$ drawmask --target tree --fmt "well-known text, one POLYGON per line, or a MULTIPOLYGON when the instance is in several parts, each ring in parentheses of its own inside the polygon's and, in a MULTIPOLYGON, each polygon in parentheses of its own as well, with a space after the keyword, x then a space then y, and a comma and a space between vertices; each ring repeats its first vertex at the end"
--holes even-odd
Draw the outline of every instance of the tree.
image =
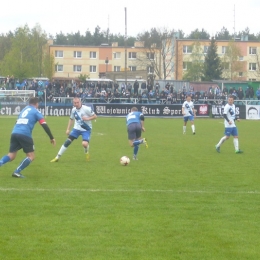
POLYGON ((80 74, 78 77, 78 78, 81 82, 85 82, 87 80, 85 79, 90 79, 90 76, 86 74, 80 74))
POLYGON ((233 37, 228 33, 230 32, 226 29, 228 28, 222 27, 221 31, 216 33, 215 38, 217 40, 231 40, 233 37))
POLYGON ((23 27, 17 28, 11 38, 10 46, 7 52, 5 53, 3 58, 0 63, 0 67, 2 75, 12 75, 16 78, 22 79, 25 78, 44 76, 45 69, 44 68, 44 55, 49 52, 46 49, 47 37, 44 32, 42 32, 41 28, 38 24, 32 30, 26 25, 23 27))
POLYGON ((221 65, 221 61, 217 53, 217 47, 215 39, 212 36, 210 45, 208 48, 204 63, 204 75, 202 78, 202 80, 206 81, 210 81, 214 79, 221 79, 222 71, 221 65))
POLYGON ((184 74, 183 78, 184 80, 195 81, 200 81, 203 76, 204 66, 204 59, 203 50, 199 41, 197 41, 192 44, 192 52, 188 60, 187 61, 189 65, 187 68, 187 72, 184 74))
POLYGON ((235 41, 230 41, 226 49, 222 62, 223 71, 222 76, 227 79, 233 80, 238 78, 238 76, 239 72, 243 72, 244 71, 243 64, 240 60, 239 62, 239 58, 241 55, 242 57, 240 48, 238 46, 235 41))
POLYGON ((152 28, 150 32, 147 31, 142 34, 139 34, 137 38, 139 41, 143 41, 145 49, 141 57, 138 57, 137 60, 138 65, 146 69, 147 68, 149 72, 153 74, 160 79, 166 79, 172 72, 172 66, 174 59, 174 49, 175 39, 177 32, 173 31, 169 31, 166 29, 158 29, 152 28))
POLYGON ((193 31, 185 38, 190 39, 198 39, 202 40, 203 39, 205 40, 210 39, 210 36, 208 32, 206 32, 203 28, 200 32, 199 29, 197 29, 193 31))

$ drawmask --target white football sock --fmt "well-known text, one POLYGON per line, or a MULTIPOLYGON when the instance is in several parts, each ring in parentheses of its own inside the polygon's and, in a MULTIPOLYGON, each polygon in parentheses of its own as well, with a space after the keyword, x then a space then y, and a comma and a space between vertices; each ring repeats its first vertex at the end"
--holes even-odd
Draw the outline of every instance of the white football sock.
POLYGON ((235 151, 239 150, 239 145, 238 138, 234 138, 233 141, 235 149, 235 151))
POLYGON ((186 126, 183 126, 183 132, 186 132, 186 126))
POLYGON ((195 125, 191 125, 192 131, 195 132, 195 125))
POLYGON ((58 153, 57 158, 60 158, 62 154, 66 151, 67 147, 66 147, 63 145, 62 145, 58 153))
POLYGON ((85 153, 88 153, 89 151, 90 146, 89 145, 85 148, 84 149, 85 153))
POLYGON ((223 144, 226 140, 226 136, 225 136, 223 137, 222 137, 217 145, 217 147, 220 147, 222 143, 223 144))

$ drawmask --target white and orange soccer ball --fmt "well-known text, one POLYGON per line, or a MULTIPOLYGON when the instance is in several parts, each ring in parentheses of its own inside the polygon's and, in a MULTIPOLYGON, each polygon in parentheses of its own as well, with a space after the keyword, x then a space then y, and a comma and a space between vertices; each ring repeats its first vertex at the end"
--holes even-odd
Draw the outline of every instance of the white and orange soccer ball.
POLYGON ((125 156, 122 156, 120 159, 120 164, 124 166, 127 166, 130 162, 130 161, 129 157, 125 156))

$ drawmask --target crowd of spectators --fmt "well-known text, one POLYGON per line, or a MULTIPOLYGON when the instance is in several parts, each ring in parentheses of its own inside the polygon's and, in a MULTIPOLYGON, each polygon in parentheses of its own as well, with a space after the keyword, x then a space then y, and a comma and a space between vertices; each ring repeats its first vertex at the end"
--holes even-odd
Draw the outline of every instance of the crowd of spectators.
POLYGON ((218 86, 210 86, 208 90, 195 90, 192 86, 186 87, 185 85, 176 89, 173 83, 172 84, 168 82, 165 86, 161 86, 158 82, 151 84, 150 81, 140 83, 136 80, 132 85, 131 82, 118 84, 117 82, 108 81, 86 82, 56 81, 44 82, 35 80, 31 82, 24 81, 17 86, 11 78, 1 83, 1 89, 20 89, 35 90, 40 102, 44 102, 46 93, 47 102, 71 102, 71 97, 80 97, 84 102, 111 103, 153 103, 178 104, 183 103, 186 97, 187 93, 191 94, 194 103, 208 102, 215 99, 226 101, 228 95, 232 94, 237 100, 256 99, 260 100, 260 87, 254 94, 254 89, 248 86, 244 91, 242 87, 236 89, 230 87, 229 89, 225 87, 222 89, 218 86))

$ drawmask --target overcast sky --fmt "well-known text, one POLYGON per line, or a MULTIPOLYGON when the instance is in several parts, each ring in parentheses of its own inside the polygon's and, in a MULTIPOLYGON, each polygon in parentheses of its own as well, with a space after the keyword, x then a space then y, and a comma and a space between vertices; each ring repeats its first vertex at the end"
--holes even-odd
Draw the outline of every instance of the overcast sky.
POLYGON ((260 0, 185 0, 181 1, 171 0, 100 0, 74 0, 70 1, 58 0, 15 0, 11 1, 1 1, 0 29, 0 33, 6 33, 26 24, 31 29, 38 23, 45 32, 54 36, 59 32, 68 33, 74 33, 78 31, 83 35, 89 29, 93 33, 96 26, 99 25, 102 31, 109 27, 111 33, 125 35, 125 6, 127 9, 127 32, 128 36, 134 36, 152 28, 163 28, 181 30, 187 35, 196 28, 206 30, 211 36, 220 31, 223 26, 227 28, 230 33, 233 34, 235 25, 236 32, 241 31, 248 27, 251 33, 256 34, 260 32, 259 13, 260 15, 260 0))

